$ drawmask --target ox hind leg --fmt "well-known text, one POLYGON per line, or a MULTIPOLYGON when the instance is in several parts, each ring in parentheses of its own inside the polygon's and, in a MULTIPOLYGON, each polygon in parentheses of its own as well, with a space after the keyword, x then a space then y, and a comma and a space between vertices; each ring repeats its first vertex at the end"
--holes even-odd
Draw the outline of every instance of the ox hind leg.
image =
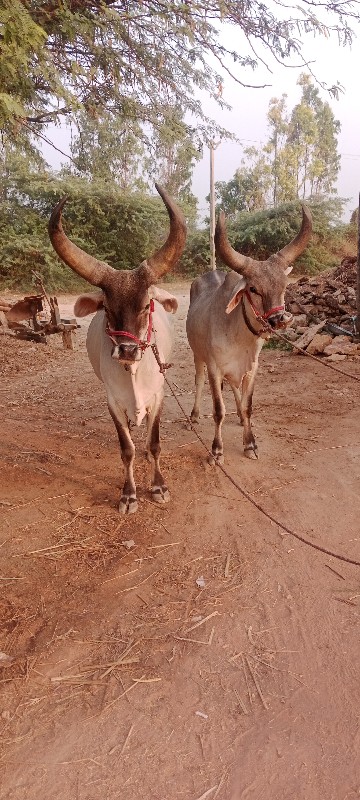
POLYGON ((122 459, 125 472, 125 481, 119 503, 119 512, 125 515, 136 512, 138 508, 136 493, 136 487, 133 474, 133 466, 135 454, 135 447, 131 438, 125 414, 121 411, 111 404, 109 399, 108 404, 109 412, 114 422, 118 435, 122 459))
POLYGON ((162 406, 162 395, 155 403, 148 415, 148 425, 146 447, 146 451, 149 459, 153 465, 153 473, 151 483, 151 491, 153 500, 159 503, 167 503, 170 499, 170 494, 160 469, 160 456, 161 452, 160 437, 160 422, 162 406))
POLYGON ((194 355, 195 371, 195 397, 194 404, 193 408, 191 412, 191 421, 198 424, 200 416, 200 408, 204 384, 205 382, 205 364, 201 359, 197 359, 194 355))
POLYGON ((222 426, 225 416, 225 407, 222 395, 222 382, 221 378, 217 373, 213 373, 208 370, 209 382, 213 400, 213 417, 215 424, 215 433, 212 445, 212 456, 209 456, 208 460, 209 464, 213 465, 216 463, 222 464, 224 460, 223 451, 222 426))
POLYGON ((239 416, 240 424, 243 425, 244 424, 241 403, 241 390, 237 387, 231 385, 231 388, 233 392, 235 400, 237 412, 238 418, 239 416))

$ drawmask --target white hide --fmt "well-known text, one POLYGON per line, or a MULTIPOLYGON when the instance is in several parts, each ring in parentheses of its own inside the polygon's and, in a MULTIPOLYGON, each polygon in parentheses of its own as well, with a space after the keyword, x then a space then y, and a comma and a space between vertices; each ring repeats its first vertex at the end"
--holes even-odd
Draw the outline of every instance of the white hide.
MULTIPOLYGON (((111 356, 113 344, 105 331, 106 325, 105 311, 101 310, 96 313, 89 327, 86 344, 89 358, 95 373, 100 380, 104 383, 110 407, 122 413, 127 420, 132 422, 139 426, 145 416, 155 405, 159 406, 163 395, 164 376, 161 374, 153 352, 149 346, 144 352, 140 361, 131 366, 129 370, 111 356)), ((169 315, 156 300, 153 316, 153 331, 151 343, 156 342, 162 363, 168 361, 170 355, 172 343, 172 321, 169 315)))

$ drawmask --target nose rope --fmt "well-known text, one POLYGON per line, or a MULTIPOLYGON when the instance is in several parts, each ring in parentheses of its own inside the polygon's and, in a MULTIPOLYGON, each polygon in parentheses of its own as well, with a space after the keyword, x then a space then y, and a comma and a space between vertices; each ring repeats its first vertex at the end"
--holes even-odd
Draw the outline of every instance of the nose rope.
POLYGON ((147 334, 145 340, 141 340, 133 334, 127 331, 119 331, 111 329, 109 325, 107 325, 106 330, 107 335, 108 335, 116 346, 119 343, 115 341, 113 337, 118 337, 122 336, 130 339, 135 342, 141 349, 143 351, 149 346, 153 329, 152 315, 154 311, 154 300, 150 299, 150 305, 149 316, 147 334))

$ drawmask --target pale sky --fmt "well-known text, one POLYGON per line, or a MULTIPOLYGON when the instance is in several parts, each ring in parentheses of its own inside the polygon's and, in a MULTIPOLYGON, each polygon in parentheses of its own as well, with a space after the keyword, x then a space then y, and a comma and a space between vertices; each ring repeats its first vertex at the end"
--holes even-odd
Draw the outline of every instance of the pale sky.
MULTIPOLYGON (((360 62, 360 27, 351 49, 340 47, 336 38, 330 39, 308 36, 304 39, 306 57, 312 61, 312 70, 320 81, 325 81, 329 86, 339 82, 345 89, 337 100, 327 95, 326 90, 321 90, 321 98, 329 101, 336 118, 340 120, 339 151, 341 155, 341 167, 337 187, 339 196, 349 198, 345 213, 345 220, 349 219, 351 211, 357 206, 360 188, 360 92, 359 88, 360 62)), ((259 89, 243 88, 227 77, 224 81, 223 95, 232 107, 231 111, 221 110, 214 101, 203 95, 202 100, 204 112, 218 121, 223 127, 236 134, 245 147, 253 144, 260 146, 268 137, 266 117, 269 101, 274 96, 279 97, 285 92, 288 96, 288 108, 291 109, 300 98, 300 89, 296 84, 297 78, 306 68, 287 68, 272 61, 272 74, 263 67, 253 72, 249 69, 239 72, 240 79, 245 83, 270 83, 271 87, 259 89)), ((215 180, 230 180, 240 163, 243 153, 242 145, 224 140, 215 152, 215 180)), ((199 201, 199 216, 208 215, 208 207, 205 198, 209 192, 209 152, 205 146, 203 158, 195 167, 193 178, 193 191, 199 201)), ((242 45, 239 33, 234 27, 222 26, 222 39, 228 46, 241 51, 242 45)), ((69 131, 54 128, 46 135, 65 152, 69 152, 69 131)), ((43 150, 45 157, 56 170, 66 160, 45 144, 43 150)), ((231 69, 235 70, 235 65, 231 63, 231 69)))
MULTIPOLYGON (((316 77, 330 86, 339 82, 345 89, 337 101, 321 89, 320 93, 323 100, 328 100, 335 115, 341 124, 341 132, 338 139, 338 151, 341 155, 341 166, 337 186, 339 197, 350 198, 345 210, 347 222, 351 212, 358 204, 360 185, 360 92, 358 86, 358 77, 360 73, 360 27, 351 49, 340 47, 336 39, 306 36, 306 58, 312 61, 311 68, 316 77)), ((271 88, 255 89, 246 89, 227 78, 224 84, 224 98, 232 105, 232 111, 219 111, 215 103, 204 97, 203 106, 205 112, 219 121, 223 127, 236 134, 245 147, 252 145, 259 146, 268 139, 266 116, 270 99, 286 93, 288 97, 288 109, 292 108, 300 98, 300 89, 297 85, 297 80, 301 72, 306 72, 306 68, 295 69, 281 66, 274 62, 272 75, 262 67, 254 72, 248 70, 240 75, 244 83, 271 83, 271 88)), ((243 146, 227 141, 220 144, 215 153, 215 181, 231 179, 243 156, 243 146)), ((204 156, 195 168, 193 178, 193 192, 199 198, 199 213, 208 215, 208 206, 205 199, 209 192, 209 151, 204 147, 204 156)), ((236 49, 237 36, 231 27, 226 25, 226 44, 236 49)))

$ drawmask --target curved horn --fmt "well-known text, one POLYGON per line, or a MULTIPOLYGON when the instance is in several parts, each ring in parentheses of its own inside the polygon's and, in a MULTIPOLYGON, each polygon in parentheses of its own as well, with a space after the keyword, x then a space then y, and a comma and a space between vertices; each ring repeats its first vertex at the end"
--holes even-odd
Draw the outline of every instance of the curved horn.
POLYGON ((99 261, 79 248, 68 239, 63 229, 61 220, 62 210, 68 198, 66 195, 52 211, 48 228, 49 236, 52 244, 59 257, 72 269, 80 276, 93 285, 100 286, 105 275, 116 270, 103 262, 99 261))
POLYGON ((302 223, 300 231, 294 239, 277 253, 277 255, 282 257, 285 261, 286 265, 290 265, 305 249, 310 239, 312 232, 312 216, 308 207, 303 204, 302 207, 302 223))
POLYGON ((170 221, 170 230, 168 238, 162 247, 152 256, 147 261, 155 276, 158 279, 172 268, 181 256, 185 245, 186 237, 186 225, 183 213, 166 191, 160 185, 154 184, 163 201, 167 209, 170 221))
POLYGON ((231 246, 227 236, 224 212, 221 210, 217 221, 214 238, 217 255, 221 258, 223 262, 233 270, 244 275, 247 278, 251 270, 261 262, 259 262, 238 252, 231 246))

